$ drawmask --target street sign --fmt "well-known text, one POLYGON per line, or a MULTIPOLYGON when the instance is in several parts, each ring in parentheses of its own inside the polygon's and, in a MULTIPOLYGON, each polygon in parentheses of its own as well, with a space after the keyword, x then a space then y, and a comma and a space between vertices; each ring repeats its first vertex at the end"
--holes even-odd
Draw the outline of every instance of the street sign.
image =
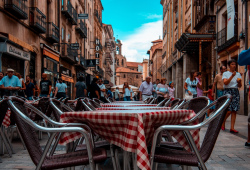
POLYGON ((96 65, 96 59, 87 59, 86 62, 86 67, 95 67, 96 65))
POLYGON ((79 48, 79 43, 74 43, 70 44, 72 50, 78 50, 79 48))
POLYGON ((84 14, 86 13, 82 14, 78 14, 78 19, 88 19, 88 14, 84 14))
POLYGON ((99 65, 99 59, 96 59, 96 65, 99 65))
POLYGON ((95 57, 96 55, 96 58, 99 58, 99 53, 96 53, 95 57))

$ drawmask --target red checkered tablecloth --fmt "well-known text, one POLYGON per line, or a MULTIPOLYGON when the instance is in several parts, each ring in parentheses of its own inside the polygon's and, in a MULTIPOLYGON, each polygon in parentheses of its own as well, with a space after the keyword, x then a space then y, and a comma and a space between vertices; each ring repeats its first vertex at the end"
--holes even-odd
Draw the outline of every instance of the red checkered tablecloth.
MULTIPOLYGON (((195 116, 194 112, 190 110, 118 110, 111 110, 107 111, 103 110, 98 111, 78 112, 67 112, 62 114, 60 121, 64 123, 81 123, 83 122, 88 124, 94 132, 98 134, 103 138, 111 143, 116 145, 129 152, 133 152, 137 154, 137 165, 140 169, 145 170, 150 170, 150 166, 149 157, 147 150, 147 144, 151 143, 156 128, 162 125, 176 125, 188 120, 195 116)), ((64 133, 60 140, 60 144, 66 144, 72 142, 82 136, 78 133, 64 133)), ((190 150, 189 146, 183 135, 179 130, 175 132, 170 132, 176 139, 185 149, 190 150)), ((191 131, 191 133, 198 148, 199 148, 199 130, 191 131)))
MULTIPOLYGON (((11 112, 9 108, 6 113, 5 117, 2 123, 3 126, 7 128, 7 126, 8 128, 11 122, 10 119, 11 112)), ((39 103, 37 102, 33 103, 35 102, 31 100, 32 101, 27 100, 29 101, 25 101, 30 104, 36 105, 39 103)))
POLYGON ((137 104, 125 103, 127 104, 123 103, 121 104, 119 103, 111 103, 107 104, 101 104, 102 107, 155 107, 158 105, 156 104, 137 104))
POLYGON ((168 107, 104 107, 100 108, 95 108, 98 110, 169 110, 172 108, 168 107))

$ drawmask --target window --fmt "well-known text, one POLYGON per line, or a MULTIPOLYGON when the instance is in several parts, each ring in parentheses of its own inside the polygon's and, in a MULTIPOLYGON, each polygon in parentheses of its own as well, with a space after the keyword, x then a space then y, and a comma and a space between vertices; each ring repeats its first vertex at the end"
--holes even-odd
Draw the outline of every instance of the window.
POLYGON ((123 67, 124 65, 124 60, 122 58, 122 63, 121 63, 123 67))
POLYGON ((126 75, 124 73, 124 78, 126 78, 126 75))
POLYGON ((136 76, 137 80, 139 77, 137 74, 136 76))
POLYGON ((62 28, 62 34, 61 32, 62 40, 63 42, 64 38, 64 28, 62 28))
POLYGON ((64 10, 64 0, 62 0, 62 10, 64 10))
POLYGON ((67 40, 69 44, 71 41, 71 37, 70 32, 67 36, 67 40))

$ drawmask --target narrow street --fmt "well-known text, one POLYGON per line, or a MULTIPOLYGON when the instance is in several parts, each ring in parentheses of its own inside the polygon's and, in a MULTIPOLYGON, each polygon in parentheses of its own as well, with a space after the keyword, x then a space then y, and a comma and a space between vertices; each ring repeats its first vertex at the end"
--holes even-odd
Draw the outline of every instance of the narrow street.
MULTIPOLYGON (((250 169, 250 149, 246 149, 244 146, 247 138, 247 116, 237 115, 237 119, 236 128, 240 133, 236 135, 229 133, 228 126, 229 128, 230 121, 227 121, 226 126, 226 131, 221 131, 215 147, 212 154, 210 158, 206 163, 208 170, 245 170, 250 169)), ((24 150, 18 138, 13 143, 14 148, 16 152, 11 159, 6 153, 2 158, 3 162, 0 165, 0 170, 26 170, 30 169, 31 170, 36 169, 30 158, 26 150, 24 150)), ((101 166, 101 170, 108 170, 112 169, 112 163, 110 159, 101 166)), ((65 146, 60 146, 62 147, 58 147, 56 153, 61 153, 65 152, 65 146)), ((160 163, 158 170, 166 170, 166 165, 160 163)), ((46 140, 46 134, 43 135, 43 139, 40 144, 44 147, 46 140)), ((201 130, 201 138, 203 137, 206 131, 206 127, 201 130)), ((178 166, 173 166, 173 169, 178 169, 178 166)), ((82 168, 77 166, 76 170, 80 170, 82 168)), ((121 163, 123 158, 120 157, 121 163)), ((199 168, 193 168, 195 170, 199 168)))

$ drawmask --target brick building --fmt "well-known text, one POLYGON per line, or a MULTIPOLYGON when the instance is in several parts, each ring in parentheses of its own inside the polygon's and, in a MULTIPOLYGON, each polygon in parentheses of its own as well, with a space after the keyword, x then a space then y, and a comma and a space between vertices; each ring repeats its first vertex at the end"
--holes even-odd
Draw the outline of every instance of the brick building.
POLYGON ((0 44, 2 51, 0 51, 0 70, 6 73, 7 67, 12 67, 15 71, 20 73, 24 77, 29 75, 37 81, 38 85, 41 80, 41 75, 43 72, 47 73, 49 78, 52 82, 54 87, 57 80, 60 76, 68 84, 68 96, 74 99, 74 85, 78 77, 82 76, 86 77, 86 82, 90 83, 93 77, 103 75, 102 64, 103 56, 102 39, 103 35, 102 16, 103 7, 100 0, 69 0, 49 1, 27 0, 11 0, 9 1, 1 1, 0 6, 1 10, 0 15, 2 26, 0 29, 0 44), (100 40, 99 50, 99 67, 94 67, 86 68, 86 59, 96 59, 96 40, 100 40), (79 19, 78 14, 88 13, 88 19, 79 19))

